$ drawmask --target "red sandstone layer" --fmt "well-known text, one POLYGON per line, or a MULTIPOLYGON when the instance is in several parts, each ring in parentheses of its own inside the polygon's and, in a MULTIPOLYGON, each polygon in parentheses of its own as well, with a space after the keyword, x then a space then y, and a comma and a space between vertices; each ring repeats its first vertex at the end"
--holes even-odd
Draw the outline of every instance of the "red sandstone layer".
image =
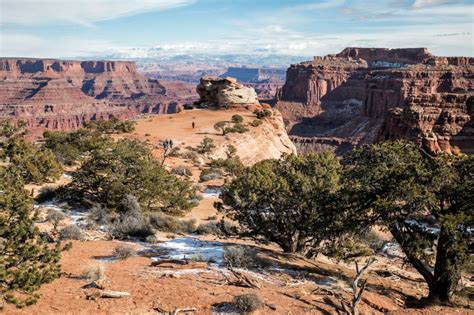
POLYGON ((431 152, 474 153, 474 121, 473 117, 474 89, 474 58, 464 57, 436 57, 430 54, 427 49, 381 49, 347 48, 339 54, 322 57, 315 57, 313 61, 291 66, 288 70, 286 83, 279 92, 276 106, 282 113, 289 131, 297 145, 302 151, 320 150, 329 148, 338 152, 343 153, 355 145, 389 139, 409 139, 415 141, 431 152))
POLYGON ((78 128, 86 122, 100 117, 107 119, 114 116, 120 119, 131 118, 142 113, 162 113, 173 112, 182 105, 181 98, 154 79, 146 79, 137 73, 134 62, 118 61, 73 61, 45 59, 1 58, 0 63, 0 120, 25 120, 29 129, 38 133, 45 129, 56 130, 68 130, 78 128))

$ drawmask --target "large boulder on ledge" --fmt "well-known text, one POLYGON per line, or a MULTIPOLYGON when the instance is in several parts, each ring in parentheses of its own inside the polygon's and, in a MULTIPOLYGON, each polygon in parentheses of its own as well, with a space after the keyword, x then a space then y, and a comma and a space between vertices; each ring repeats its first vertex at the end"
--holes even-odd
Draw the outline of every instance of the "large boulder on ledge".
POLYGON ((244 85, 239 84, 235 78, 228 77, 224 78, 212 77, 202 77, 196 89, 196 90, 200 98, 198 102, 200 104, 215 107, 232 107, 242 105, 255 104, 259 104, 256 92, 253 88, 242 86, 244 85))

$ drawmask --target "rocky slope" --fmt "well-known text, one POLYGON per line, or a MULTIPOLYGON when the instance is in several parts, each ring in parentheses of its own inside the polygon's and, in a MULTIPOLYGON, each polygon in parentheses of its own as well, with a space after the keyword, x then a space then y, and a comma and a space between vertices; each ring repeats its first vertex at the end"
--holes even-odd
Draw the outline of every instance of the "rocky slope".
POLYGON ((474 78, 474 58, 460 57, 434 57, 425 48, 413 49, 391 49, 346 48, 340 54, 317 57, 312 61, 290 66, 288 70, 286 83, 278 93, 276 108, 282 112, 287 128, 298 149, 303 152, 329 149, 342 154, 356 145, 389 139, 405 138, 415 141, 431 152, 474 153, 474 78))
MULTIPOLYGON (((264 120, 263 124, 257 127, 248 127, 249 131, 242 134, 234 133, 227 136, 223 142, 219 144, 210 156, 214 159, 221 158, 226 159, 227 145, 233 145, 236 149, 236 153, 245 165, 252 165, 260 161, 268 159, 279 159, 282 154, 297 154, 296 148, 288 136, 280 113, 274 109, 272 116, 264 120)), ((250 112, 242 112, 243 116, 254 115, 250 112)))
MULTIPOLYGON (((279 111, 275 109, 271 110, 270 105, 261 105, 253 88, 244 86, 238 83, 236 79, 231 77, 222 78, 212 77, 203 77, 196 89, 200 97, 197 103, 208 106, 212 108, 229 108, 240 111, 239 113, 244 119, 244 124, 249 130, 243 133, 232 133, 225 136, 224 139, 219 139, 218 145, 214 151, 210 156, 214 159, 221 158, 226 158, 227 145, 232 145, 237 149, 237 154, 246 165, 250 165, 262 160, 267 159, 279 158, 283 153, 290 154, 296 154, 296 148, 289 138, 284 125, 282 117, 279 111), (272 115, 262 120, 262 124, 257 127, 252 127, 248 124, 256 118, 254 111, 263 109, 264 107, 271 111, 272 115)), ((223 112, 220 115, 228 116, 228 118, 223 120, 217 120, 213 116, 213 123, 207 122, 208 128, 212 128, 217 121, 230 121, 232 116, 226 111, 214 111, 214 116, 218 116, 217 112, 223 112)))
POLYGON ((107 119, 112 115, 118 118, 129 118, 141 113, 157 113, 174 112, 179 105, 179 97, 168 96, 168 90, 156 80, 144 78, 136 72, 135 63, 122 61, 70 61, 47 59, 31 59, 1 58, 0 63, 0 119, 17 120, 24 120, 32 132, 40 132, 45 129, 62 130, 74 129, 80 127, 84 122, 101 117, 107 119))

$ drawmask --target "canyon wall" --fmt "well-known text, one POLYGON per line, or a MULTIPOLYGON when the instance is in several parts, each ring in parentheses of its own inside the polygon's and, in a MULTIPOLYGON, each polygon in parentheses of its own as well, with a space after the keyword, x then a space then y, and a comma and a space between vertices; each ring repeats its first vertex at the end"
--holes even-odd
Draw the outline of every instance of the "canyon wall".
POLYGON ((282 113, 288 131, 300 152, 320 151, 330 149, 342 155, 356 145, 391 139, 408 139, 416 142, 430 152, 474 153, 474 58, 464 57, 435 57, 424 48, 408 49, 345 48, 340 54, 314 58, 314 60, 291 66, 287 71, 287 78, 285 84, 278 92, 276 106, 282 113))
POLYGON ((174 112, 180 105, 179 98, 170 96, 166 88, 155 79, 146 79, 137 73, 134 62, 116 61, 75 61, 46 59, 0 58, 0 120, 25 121, 31 133, 39 135, 44 130, 67 130, 79 128, 86 122, 99 118, 108 119, 112 116, 122 119, 131 118, 142 113, 159 113, 174 112))

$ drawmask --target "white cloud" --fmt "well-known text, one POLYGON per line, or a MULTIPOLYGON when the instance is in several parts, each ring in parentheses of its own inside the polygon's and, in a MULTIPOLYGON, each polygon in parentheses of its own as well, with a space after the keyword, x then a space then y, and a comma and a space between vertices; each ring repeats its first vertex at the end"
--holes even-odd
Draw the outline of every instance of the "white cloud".
POLYGON ((114 19, 121 17, 134 15, 146 12, 165 10, 192 4, 197 0, 40 0, 2 0, 0 4, 0 25, 5 24, 30 25, 39 25, 59 23, 65 23, 78 24, 86 26, 92 26, 95 22, 114 19))
POLYGON ((27 57, 50 58, 72 58, 80 56, 102 55, 120 49, 125 48, 105 40, 96 40, 67 37, 54 38, 46 37, 41 37, 33 35, 21 33, 14 33, 0 32, 0 57, 27 57))
POLYGON ((347 1, 344 0, 324 0, 326 1, 321 1, 310 3, 295 6, 291 7, 296 10, 316 10, 329 9, 341 6, 342 5, 347 1))
POLYGON ((414 0, 412 6, 414 9, 418 9, 423 8, 436 6, 450 3, 454 3, 456 1, 450 0, 414 0))

